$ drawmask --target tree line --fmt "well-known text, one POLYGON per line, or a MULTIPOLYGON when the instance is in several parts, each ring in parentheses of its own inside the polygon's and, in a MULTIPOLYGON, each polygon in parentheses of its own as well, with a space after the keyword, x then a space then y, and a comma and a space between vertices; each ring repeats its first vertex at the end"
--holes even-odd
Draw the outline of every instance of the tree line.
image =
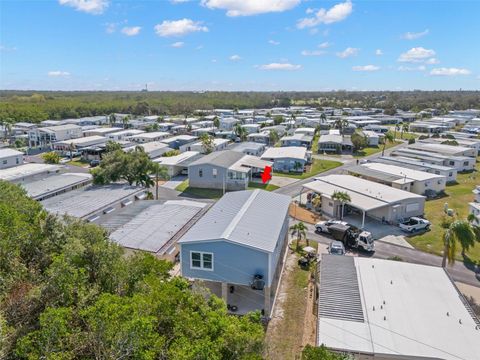
POLYGON ((389 91, 353 92, 342 91, 324 92, 174 92, 96 92, 92 91, 78 92, 44 91, 5 91, 0 91, 0 121, 12 122, 25 121, 34 123, 49 119, 77 118, 115 113, 127 113, 137 115, 188 115, 197 110, 211 110, 217 108, 226 108, 235 109, 283 107, 293 105, 301 105, 317 107, 377 107, 386 109, 389 114, 397 109, 418 111, 428 108, 436 108, 445 111, 457 109, 480 108, 480 91, 415 91, 393 92, 389 91))

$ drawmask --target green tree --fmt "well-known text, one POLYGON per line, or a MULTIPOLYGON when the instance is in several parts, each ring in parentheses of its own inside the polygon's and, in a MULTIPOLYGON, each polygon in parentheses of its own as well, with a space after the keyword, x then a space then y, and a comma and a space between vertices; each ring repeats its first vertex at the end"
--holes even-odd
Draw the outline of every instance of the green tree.
POLYGON ((403 128, 402 127, 401 123, 396 123, 394 127, 394 136, 393 134, 394 139, 396 139, 397 131, 399 131, 403 128))
POLYGON ((292 232, 292 236, 296 236, 297 237, 296 246, 297 250, 299 247, 299 243, 302 238, 305 238, 307 242, 307 246, 308 244, 308 240, 306 234, 307 227, 306 227, 304 223, 300 221, 300 222, 297 223, 289 227, 292 232))
POLYGON ((245 141, 247 137, 247 133, 246 129, 241 126, 241 124, 236 124, 234 128, 234 133, 241 141, 245 141))
POLYGON ((42 156, 41 156, 45 163, 50 164, 59 164, 60 160, 60 156, 54 151, 50 151, 52 152, 47 152, 42 154, 42 156))
POLYGON ((274 125, 278 125, 284 122, 284 117, 281 115, 275 115, 273 119, 274 121, 274 125))
POLYGON ((116 115, 113 113, 111 113, 108 117, 108 121, 111 127, 112 126, 116 123, 116 115))
POLYGON ((278 142, 280 138, 277 131, 272 129, 272 130, 269 131, 269 143, 270 145, 274 145, 278 142))
POLYGON ((344 129, 348 127, 349 124, 347 120, 342 118, 335 120, 334 124, 334 128, 338 129, 341 135, 342 134, 344 133, 344 129))
POLYGON ((113 152, 118 150, 122 150, 122 146, 118 143, 114 141, 110 140, 109 139, 106 143, 105 148, 105 152, 108 153, 113 152))
POLYGON ((356 132, 351 135, 351 141, 354 147, 355 151, 361 150, 362 149, 368 146, 368 140, 366 135, 356 132))
POLYGON ((202 145, 203 152, 206 154, 209 154, 214 151, 215 148, 214 139, 213 137, 206 133, 205 133, 201 135, 199 139, 202 145))
POLYGON ((458 242, 463 250, 461 251, 462 257, 465 257, 465 252, 475 245, 475 241, 478 241, 477 233, 479 232, 475 230, 474 225, 467 220, 455 220, 450 223, 446 223, 442 224, 445 229, 443 236, 444 246, 442 262, 442 267, 445 267, 447 263, 452 264, 455 262, 456 248, 458 242))
POLYGON ((302 351, 301 360, 345 360, 354 359, 350 356, 345 354, 337 353, 330 351, 323 345, 319 347, 315 347, 308 344, 302 351))
POLYGON ((410 125, 408 124, 410 123, 405 122, 403 123, 401 123, 401 138, 403 139, 404 132, 409 132, 410 125))
POLYGON ((171 150, 170 150, 166 152, 161 156, 163 157, 169 157, 176 156, 180 154, 180 151, 175 149, 171 150))
POLYGON ((93 177, 93 183, 99 185, 113 183, 124 180, 130 185, 139 185, 145 187, 149 187, 154 185, 154 181, 149 177, 153 170, 153 163, 145 152, 142 147, 138 146, 132 151, 126 152, 119 150, 111 152, 105 154, 99 166, 91 170, 93 177))
POLYGON ((215 116, 213 119, 213 124, 215 128, 219 129, 220 125, 220 120, 218 116, 215 116))
POLYGON ((382 156, 384 156, 385 151, 387 143, 389 143, 393 144, 395 141, 394 136, 392 133, 388 132, 384 134, 383 145, 382 152, 382 156))
POLYGON ((343 220, 344 212, 344 205, 351 202, 351 198, 347 192, 341 191, 334 191, 333 195, 331 197, 332 200, 335 200, 340 202, 342 209, 341 213, 341 217, 343 220))

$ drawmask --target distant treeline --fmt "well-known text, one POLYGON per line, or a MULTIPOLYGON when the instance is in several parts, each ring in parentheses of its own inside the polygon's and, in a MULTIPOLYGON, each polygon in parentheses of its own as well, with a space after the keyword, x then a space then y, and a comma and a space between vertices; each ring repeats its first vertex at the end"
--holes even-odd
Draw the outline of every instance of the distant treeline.
POLYGON ((69 92, 29 91, 0 91, 0 121, 16 122, 20 121, 37 122, 49 119, 75 118, 116 113, 129 113, 137 115, 188 115, 199 109, 206 110, 217 108, 228 108, 235 109, 280 107, 294 105, 303 105, 321 108, 326 106, 341 107, 378 107, 386 109, 397 109, 418 111, 428 108, 436 108, 445 111, 457 109, 480 108, 480 91, 457 91, 353 92, 342 91, 326 92, 69 92))

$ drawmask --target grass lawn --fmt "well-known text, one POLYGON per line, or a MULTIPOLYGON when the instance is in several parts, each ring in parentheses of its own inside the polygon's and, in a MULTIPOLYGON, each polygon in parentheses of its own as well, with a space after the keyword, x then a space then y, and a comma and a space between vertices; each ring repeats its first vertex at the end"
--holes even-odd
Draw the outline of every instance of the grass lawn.
POLYGON ((320 137, 320 133, 319 132, 313 137, 311 149, 313 155, 318 153, 318 141, 320 137))
MULTIPOLYGON (((353 156, 357 158, 362 157, 368 156, 381 152, 383 148, 383 144, 382 144, 377 147, 369 147, 365 148, 360 151, 354 152, 353 156)), ((387 144, 385 148, 386 150, 402 143, 401 141, 396 141, 393 143, 387 143, 387 144)))
POLYGON ((74 157, 74 160, 68 161, 66 164, 74 166, 83 167, 87 167, 89 166, 89 162, 84 160, 80 160, 77 158, 76 160, 74 157))
POLYGON ((194 197, 205 198, 216 199, 220 198, 223 194, 222 190, 215 189, 211 189, 195 188, 189 187, 188 178, 174 189, 178 191, 194 197))
POLYGON ((257 189, 262 189, 268 191, 273 191, 279 188, 278 186, 271 184, 268 183, 266 184, 254 182, 250 182, 248 185, 248 189, 250 190, 257 189))
POLYGON ((342 163, 337 161, 325 160, 314 159, 312 164, 310 167, 310 171, 299 174, 294 174, 278 172, 273 172, 273 175, 284 177, 287 177, 299 179, 304 179, 313 176, 342 165, 342 163))
MULTIPOLYGON (((474 195, 472 191, 480 180, 480 175, 478 172, 458 174, 457 179, 458 184, 447 186, 446 191, 447 196, 436 200, 427 201, 425 205, 425 216, 432 224, 430 232, 407 238, 408 241, 415 247, 424 251, 434 253, 438 255, 442 255, 443 245, 442 239, 443 233, 441 226, 442 217, 444 212, 444 204, 448 202, 448 207, 455 210, 458 214, 459 218, 466 219, 468 212, 468 202, 473 201, 474 195)), ((472 261, 480 262, 480 245, 478 242, 475 247, 466 253, 472 261)), ((457 259, 461 261, 463 260, 460 255, 461 249, 458 245, 457 255, 457 259)))

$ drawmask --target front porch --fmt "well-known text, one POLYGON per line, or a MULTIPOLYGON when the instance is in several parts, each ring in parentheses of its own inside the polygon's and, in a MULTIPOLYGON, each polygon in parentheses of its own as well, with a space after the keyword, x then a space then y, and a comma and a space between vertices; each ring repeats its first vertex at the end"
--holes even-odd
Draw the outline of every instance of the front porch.
POLYGON ((243 315, 253 311, 260 311, 264 310, 265 315, 269 317, 273 303, 273 299, 270 295, 270 288, 266 287, 262 290, 253 290, 250 286, 230 284, 225 282, 203 281, 202 283, 214 294, 225 301, 225 303, 231 307, 233 306, 237 307, 236 311, 228 310, 232 314, 243 315))

